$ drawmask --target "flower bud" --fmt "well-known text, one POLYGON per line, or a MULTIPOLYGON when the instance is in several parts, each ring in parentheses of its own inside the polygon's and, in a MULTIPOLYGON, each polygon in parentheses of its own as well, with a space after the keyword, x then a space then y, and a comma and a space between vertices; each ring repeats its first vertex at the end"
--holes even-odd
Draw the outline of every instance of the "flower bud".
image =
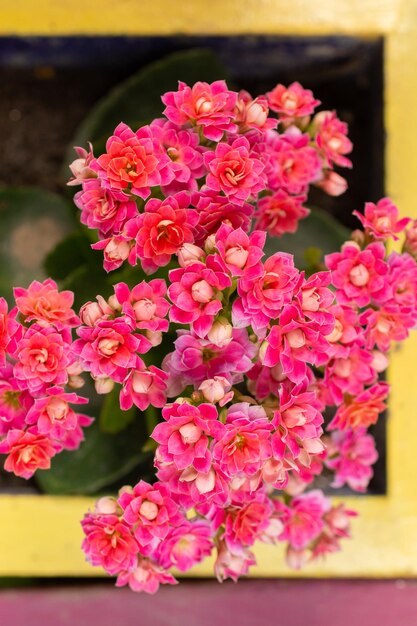
POLYGON ((97 302, 87 302, 80 308, 79 316, 83 324, 93 327, 95 323, 103 317, 103 312, 100 306, 97 302))
POLYGON ((209 402, 213 404, 222 400, 231 387, 230 383, 225 377, 221 376, 215 376, 214 378, 203 381, 199 387, 199 389, 202 393, 205 399, 209 402))
POLYGON ((110 378, 108 377, 97 377, 94 382, 96 391, 98 394, 102 395, 110 393, 113 390, 115 382, 110 378))
POLYGON ((213 234, 208 236, 205 242, 204 249, 207 254, 211 254, 212 253, 216 250, 216 246, 215 235, 213 234))
POLYGON ((96 501, 95 505, 94 514, 114 515, 118 515, 120 511, 120 508, 115 498, 106 496, 100 498, 96 501))
POLYGON ((199 247, 193 244, 189 243, 185 243, 180 249, 177 253, 178 261, 180 266, 184 268, 191 264, 198 262, 203 262, 205 258, 205 252, 199 247))
POLYGON ((211 343, 219 347, 224 347, 228 345, 232 339, 232 334, 233 328, 226 318, 220 316, 213 324, 207 336, 211 343))
POLYGON ((326 171, 324 178, 314 184, 324 190, 328 195, 336 197, 343 194, 347 188, 347 183, 346 179, 341 176, 333 171, 326 171))
POLYGON ((145 335, 153 347, 155 347, 161 344, 163 339, 163 333, 160 331, 152 331, 147 329, 146 331, 145 329, 145 335))
POLYGON ((203 279, 194 283, 191 289, 191 293, 192 297, 196 302, 203 303, 208 303, 213 298, 214 292, 213 288, 207 281, 203 279))
POLYGON ((239 245, 237 245, 227 249, 225 255, 225 259, 226 263, 237 267, 241 269, 245 267, 249 254, 248 250, 239 245))

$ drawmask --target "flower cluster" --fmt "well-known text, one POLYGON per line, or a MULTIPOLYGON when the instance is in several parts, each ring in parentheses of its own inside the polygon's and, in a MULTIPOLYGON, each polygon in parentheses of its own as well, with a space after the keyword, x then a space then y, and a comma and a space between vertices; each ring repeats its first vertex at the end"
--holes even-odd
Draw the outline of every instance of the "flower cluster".
MULTIPOLYGON (((352 511, 334 505, 313 485, 317 475, 332 474, 332 485, 365 492, 378 454, 369 429, 385 409, 389 386, 379 378, 386 368, 391 343, 405 339, 417 322, 417 226, 402 218, 389 199, 367 204, 360 218, 365 231, 355 231, 339 252, 327 255, 324 267, 307 275, 295 267, 293 256, 280 251, 266 255, 266 231, 277 236, 294 231, 309 211, 304 205, 311 184, 337 196, 347 185, 333 167, 351 167, 347 126, 331 111, 314 112, 319 102, 297 83, 276 86, 271 92, 254 99, 246 92, 232 92, 224 82, 187 84, 163 96, 164 116, 135 131, 122 123, 116 128, 100 157, 79 148, 70 183, 83 185, 74 198, 84 224, 98 231, 98 241, 92 247, 103 251, 106 271, 117 269, 125 262, 159 278, 142 281, 131 289, 120 281, 109 300, 100 296, 81 307, 79 323, 67 313, 66 325, 77 325, 78 339, 55 357, 53 375, 30 365, 32 334, 40 334, 46 345, 69 341, 60 312, 46 324, 38 322, 39 305, 34 314, 26 299, 17 303, 28 327, 18 332, 15 312, 4 316, 2 344, 15 359, 13 383, 23 397, 30 393, 39 407, 65 383, 72 367, 90 373, 100 394, 119 386, 121 409, 161 407, 161 418, 151 434, 155 448, 155 481, 122 488, 116 498, 101 498, 83 520, 85 554, 89 561, 117 577, 117 584, 153 593, 161 583, 176 583, 170 568, 185 571, 215 551, 215 572, 219 580, 240 578, 255 562, 253 544, 286 542, 288 563, 294 567, 340 549, 341 539, 348 537, 352 511), (405 233, 404 251, 387 254, 384 243, 405 233), (164 354, 160 368, 155 366, 152 349, 164 354), (331 421, 323 416, 330 407, 331 421)), ((23 406, 14 419, 34 425, 32 413, 23 406)), ((36 421, 39 433, 47 421, 44 415, 36 421)), ((43 343, 32 360, 43 358, 43 343)), ((55 442, 60 430, 51 426, 55 442)))
POLYGON ((73 295, 70 291, 58 291, 56 283, 50 278, 41 283, 34 280, 27 289, 15 288, 14 292, 16 307, 9 312, 5 300, 0 298, 1 317, 0 334, 1 354, 0 383, 0 453, 7 454, 4 466, 6 470, 24 478, 30 478, 37 469, 49 469, 52 456, 65 449, 77 449, 83 439, 83 427, 88 426, 93 419, 75 411, 71 405, 85 404, 87 400, 71 390, 82 386, 81 368, 73 349, 72 328, 78 326, 79 320, 72 309, 73 295))

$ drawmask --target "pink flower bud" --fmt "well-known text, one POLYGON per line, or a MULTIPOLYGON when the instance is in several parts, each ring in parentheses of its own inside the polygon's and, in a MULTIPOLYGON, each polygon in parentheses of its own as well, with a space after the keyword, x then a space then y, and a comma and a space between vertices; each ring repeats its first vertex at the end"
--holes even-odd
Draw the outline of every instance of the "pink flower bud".
POLYGON ((233 329, 231 325, 226 318, 219 317, 213 324, 207 336, 210 341, 215 345, 219 347, 224 347, 228 345, 232 339, 232 333, 233 329))
POLYGON ((191 291, 192 298, 197 302, 202 303, 208 303, 213 298, 214 292, 213 288, 211 286, 205 279, 198 281, 192 286, 191 291))
POLYGON ((251 125, 256 126, 260 128, 264 125, 267 119, 268 115, 268 107, 266 103, 266 99, 263 101, 258 98, 248 103, 246 110, 246 121, 247 125, 251 125))
POLYGON ((321 188, 328 194, 332 196, 338 196, 342 194, 346 191, 348 185, 346 179, 341 176, 333 171, 326 171, 324 178, 319 181, 315 185, 321 188))
POLYGON ((81 307, 80 311, 79 316, 83 324, 90 326, 94 326, 97 321, 103 317, 103 312, 101 308, 97 302, 87 302, 81 307))
POLYGON ((163 339, 163 334, 161 331, 157 331, 145 330, 145 335, 153 347, 155 347, 161 344, 163 339))
POLYGON ((177 255, 179 264, 181 267, 185 267, 191 264, 196 262, 200 262, 204 261, 205 253, 202 249, 195 245, 190 243, 186 243, 178 250, 177 255))
POLYGON ((109 241, 104 250, 104 254, 107 259, 111 262, 117 262, 126 260, 129 256, 130 250, 130 245, 127 241, 114 238, 109 241))
POLYGON ((205 242, 204 249, 207 254, 209 254, 213 253, 216 249, 216 245, 215 234, 210 234, 207 238, 205 242))
POLYGON ((320 307, 320 296, 315 288, 312 288, 303 290, 302 295, 302 309, 305 311, 317 312, 320 307))
POLYGON ((94 514, 113 515, 119 515, 119 507, 115 498, 107 496, 103 496, 105 497, 100 498, 96 501, 95 505, 94 514))
POLYGON ((132 386, 135 393, 140 394, 146 394, 149 390, 152 385, 152 378, 151 374, 147 372, 135 371, 132 378, 132 386))
POLYGON ((156 309, 156 303, 148 299, 141 299, 133 304, 133 309, 135 313, 135 317, 137 321, 148 321, 154 318, 156 309))
POLYGON ((221 376, 215 376, 214 378, 203 381, 199 387, 199 389, 202 393, 205 399, 210 402, 214 403, 218 402, 223 399, 227 392, 231 387, 230 383, 225 377, 221 376))
POLYGON ((241 269, 244 268, 247 261, 249 255, 249 251, 241 246, 237 245, 227 249, 225 255, 225 260, 227 264, 233 265, 241 269))
POLYGON ((51 421, 62 420, 67 416, 69 410, 69 406, 67 402, 58 397, 53 397, 48 403, 46 407, 46 411, 51 421))
POLYGON ((77 375, 70 375, 68 379, 67 386, 73 389, 78 389, 82 388, 85 384, 85 381, 81 376, 77 375))
POLYGON ((287 341, 291 347, 295 349, 300 348, 304 346, 306 342, 305 333, 300 329, 294 329, 286 334, 287 341))
POLYGON ((359 264, 352 268, 349 274, 350 281, 356 286, 359 287, 365 286, 368 282, 370 277, 369 273, 367 269, 363 264, 359 264))
POLYGON ((107 377, 97 377, 94 382, 95 388, 97 393, 101 395, 107 394, 111 392, 113 390, 115 382, 111 378, 107 377))
POLYGON ((306 563, 308 559, 308 554, 307 550, 296 550, 289 545, 286 556, 286 561, 289 567, 297 570, 302 568, 306 563))
POLYGON ((388 365, 388 359, 386 355, 381 352, 377 350, 372 350, 373 360, 371 364, 372 368, 378 372, 379 373, 381 373, 387 369, 388 365))
POLYGON ((198 427, 193 423, 190 422, 184 425, 179 428, 179 432, 181 436, 184 443, 187 444, 192 444, 197 442, 201 437, 202 433, 202 429, 198 427))
POLYGON ((139 511, 140 515, 146 519, 150 521, 155 520, 158 515, 159 509, 157 505, 153 502, 146 500, 144 500, 141 505, 139 511))

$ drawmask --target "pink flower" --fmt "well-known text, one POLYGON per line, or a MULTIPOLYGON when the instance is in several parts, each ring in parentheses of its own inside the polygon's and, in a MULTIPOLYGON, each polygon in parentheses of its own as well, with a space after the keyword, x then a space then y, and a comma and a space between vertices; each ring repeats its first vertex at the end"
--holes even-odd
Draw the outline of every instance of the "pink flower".
POLYGON ((123 511, 122 521, 130 528, 141 549, 142 554, 152 551, 159 543, 167 537, 171 527, 179 526, 182 521, 178 506, 171 497, 169 489, 162 483, 149 484, 142 480, 131 490, 124 491, 119 497, 118 502, 123 511))
POLYGON ((388 395, 389 387, 388 383, 378 382, 361 393, 355 398, 351 397, 347 397, 338 409, 334 418, 327 427, 327 431, 336 429, 345 430, 349 429, 356 430, 362 427, 367 428, 377 422, 380 414, 386 409, 385 401, 388 395))
POLYGON ((131 570, 135 567, 137 559, 136 555, 139 551, 139 546, 132 535, 130 528, 114 514, 96 514, 88 513, 81 523, 85 537, 82 544, 82 548, 88 561, 94 566, 100 566, 104 568, 106 572, 112 575, 118 574, 125 570, 131 570))
POLYGON ((264 409, 260 406, 252 407, 247 403, 234 404, 228 411, 224 431, 215 443, 213 450, 213 458, 217 460, 222 470, 227 475, 232 477, 242 472, 252 477, 260 469, 265 460, 271 456, 270 437, 272 426, 266 416, 264 409))
POLYGON ((139 358, 134 368, 130 370, 123 382, 122 388, 120 392, 120 405, 123 410, 129 410, 134 403, 142 412, 150 405, 160 408, 164 406, 166 401, 166 383, 168 376, 164 371, 152 365, 146 368, 139 358))
POLYGON ((166 105, 163 114, 172 122, 178 126, 189 125, 195 125, 201 127, 203 135, 208 139, 214 141, 220 141, 224 133, 237 133, 237 126, 232 123, 238 95, 228 89, 224 80, 218 80, 210 84, 203 82, 197 82, 191 87, 180 81, 178 91, 167 92, 162 97, 162 102, 166 105))
POLYGON ((145 204, 145 212, 128 223, 126 230, 127 236, 135 240, 135 251, 141 262, 143 269, 148 273, 155 271, 158 267, 167 265, 171 259, 171 255, 176 253, 186 243, 194 243, 194 229, 199 219, 196 211, 188 208, 190 204, 190 195, 186 192, 180 192, 163 200, 152 198, 145 204))
POLYGON ((235 583, 239 577, 247 574, 249 569, 252 565, 256 565, 256 560, 254 554, 248 549, 242 551, 238 554, 232 553, 227 547, 225 542, 222 542, 219 547, 218 554, 214 567, 215 574, 219 582, 223 582, 226 578, 231 578, 235 583))
POLYGON ((105 270, 108 272, 112 271, 120 267, 127 259, 130 265, 136 265, 136 255, 134 245, 134 241, 126 238, 124 234, 120 235, 107 238, 91 245, 92 249, 97 250, 103 250, 104 260, 103 265, 105 270))
POLYGON ((239 276, 257 264, 264 255, 263 249, 265 242, 265 233, 258 231, 254 231, 248 236, 241 228, 235 229, 224 223, 218 230, 215 236, 215 242, 216 248, 220 256, 223 260, 226 266, 233 276, 239 276))
POLYGON ((205 265, 201 263, 195 263, 184 268, 171 270, 169 274, 171 285, 168 290, 168 294, 173 304, 170 310, 170 321, 183 324, 190 323, 195 333, 200 337, 204 337, 210 329, 216 314, 222 309, 221 292, 231 285, 231 280, 225 271, 223 266, 217 257, 212 255, 207 258, 205 265))
POLYGON ((224 196, 198 192, 200 193, 193 194, 192 202, 199 212, 199 222, 197 226, 196 242, 201 246, 208 236, 216 233, 223 224, 229 225, 235 229, 242 228, 245 232, 249 232, 251 220, 254 210, 253 205, 246 203, 240 204, 236 204, 224 196))
POLYGON ((241 132, 245 132, 249 129, 258 129, 264 131, 272 128, 276 128, 278 121, 268 116, 269 111, 267 98, 264 96, 259 96, 254 99, 252 97, 247 91, 241 90, 238 95, 236 110, 236 116, 235 120, 241 128, 241 132))
POLYGON ((355 431, 333 432, 331 438, 327 446, 328 457, 325 462, 326 466, 335 472, 335 474, 332 486, 338 488, 346 484, 352 489, 361 492, 365 491, 369 482, 373 475, 372 466, 376 461, 378 456, 375 446, 374 438, 363 429, 359 429, 355 431))
POLYGON ((383 303, 389 296, 389 288, 387 279, 388 267, 384 260, 385 252, 383 244, 379 242, 372 243, 362 250, 353 242, 347 242, 342 247, 341 251, 326 255, 325 259, 326 265, 332 272, 332 282, 337 290, 337 299, 340 304, 350 305, 354 304, 363 308, 373 300, 378 304, 383 303))
POLYGON ((161 184, 169 182, 169 177, 165 180, 163 169, 169 164, 169 157, 161 153, 149 127, 142 127, 135 133, 125 123, 120 123, 116 128, 113 135, 107 140, 105 153, 92 162, 92 167, 97 173, 105 187, 120 193, 120 199, 126 198, 126 191, 145 199, 150 195, 150 188, 161 184))
POLYGON ((272 195, 265 196, 258 201, 257 221, 256 224, 257 228, 268 231, 271 235, 279 237, 286 233, 294 233, 297 231, 299 220, 309 216, 310 210, 301 205, 307 200, 305 195, 290 195, 282 189, 280 189, 272 195))
POLYGON ((131 291, 125 283, 117 283, 114 287, 115 294, 123 313, 135 320, 137 329, 146 329, 154 332, 158 331, 167 332, 169 324, 165 318, 169 309, 169 303, 164 297, 167 289, 165 281, 160 279, 154 279, 148 282, 143 281, 135 286, 131 291))
MULTIPOLYGON (((46 391, 47 395, 42 398, 35 399, 34 403, 28 412, 26 418, 27 424, 35 424, 39 434, 48 436, 58 440, 65 439, 67 432, 75 430, 79 424, 80 416, 75 413, 69 404, 84 404, 89 403, 87 399, 79 396, 75 393, 65 393, 64 389, 57 387, 51 387, 46 391)), ((82 417, 90 423, 94 420, 86 416, 82 417)))
POLYGON ((211 404, 200 404, 197 408, 186 402, 180 404, 176 403, 166 406, 161 413, 166 421, 158 424, 151 435, 153 439, 159 443, 158 459, 166 463, 173 462, 178 470, 182 470, 192 466, 199 472, 209 472, 211 465, 211 454, 209 448, 209 437, 213 437, 222 430, 222 425, 217 419, 217 409, 211 404))
POLYGON ((406 253, 400 254, 392 252, 387 259, 389 276, 388 280, 392 293, 392 299, 403 311, 408 308, 413 313, 415 321, 417 321, 417 263, 411 256, 406 253))
POLYGON ((18 309, 22 315, 26 317, 26 322, 36 321, 54 325, 58 328, 69 326, 74 327, 79 324, 79 320, 72 308, 74 300, 74 294, 70 291, 59 291, 56 282, 51 279, 45 279, 42 284, 38 281, 34 281, 29 285, 28 289, 20 288, 14 288, 14 295, 18 309))
POLYGON ((409 329, 414 327, 416 320, 415 316, 410 311, 395 304, 389 304, 377 310, 366 309, 360 317, 361 324, 365 325, 365 335, 367 348, 373 348, 375 345, 384 352, 389 351, 392 341, 401 341, 408 337, 409 329))
POLYGON ((352 151, 352 144, 350 140, 347 136, 348 130, 347 124, 339 120, 334 111, 322 111, 314 117, 313 123, 317 131, 316 139, 318 147, 320 148, 329 166, 335 164, 344 167, 352 167, 352 162, 345 155, 352 151))
POLYGON ((347 180, 335 172, 331 170, 324 170, 322 179, 314 183, 316 187, 323 189, 328 195, 336 197, 342 195, 346 190, 348 186, 347 180))
POLYGON ((272 91, 267 93, 268 102, 271 109, 276 112, 287 118, 302 117, 306 115, 310 115, 321 102, 315 99, 311 90, 304 89, 298 82, 293 82, 287 89, 283 84, 278 84, 272 91))
POLYGON ((373 353, 356 345, 352 345, 338 355, 327 365, 325 375, 325 382, 331 398, 334 404, 341 404, 345 392, 354 396, 361 393, 364 389, 365 385, 372 384, 377 379, 377 374, 373 366, 373 353))
POLYGON ((75 151, 77 154, 77 158, 69 166, 70 169, 73 176, 67 183, 68 186, 80 185, 84 180, 96 177, 96 173, 89 167, 94 157, 91 143, 89 143, 89 152, 81 147, 74 147, 75 151))
POLYGON ((238 555, 244 553, 246 548, 253 545, 269 527, 273 508, 271 501, 267 495, 260 491, 252 495, 250 502, 241 506, 232 506, 227 509, 226 513, 224 539, 228 548, 233 554, 238 555))
POLYGON ((0 297, 0 367, 6 364, 6 351, 9 345, 10 340, 17 331, 19 327, 18 323, 16 320, 17 309, 15 308, 8 312, 8 305, 6 301, 3 297, 0 297))
POLYGON ((42 326, 36 323, 27 329, 18 344, 16 354, 17 362, 14 368, 14 373, 22 388, 27 387, 32 394, 41 392, 48 386, 52 384, 66 384, 68 377, 66 369, 71 363, 68 347, 71 336, 63 331, 65 338, 52 326, 42 326))
POLYGON ((410 226, 405 231, 405 239, 403 251, 408 253, 415 259, 417 255, 417 220, 412 220, 410 226))
POLYGON ((308 135, 302 133, 297 127, 292 127, 283 135, 274 134, 267 137, 267 149, 263 158, 267 160, 266 171, 268 179, 268 187, 274 191, 282 188, 290 194, 305 194, 309 184, 318 181, 322 176, 322 164, 315 149, 309 145, 310 139, 308 135))
POLYGON ((361 222, 365 229, 371 233, 376 240, 386 240, 391 237, 395 240, 398 240, 397 233, 402 232, 412 219, 408 218, 398 219, 399 215, 398 209, 388 197, 382 199, 376 204, 369 202, 365 204, 365 211, 363 215, 356 211, 352 212, 361 222))
POLYGON ((126 222, 130 219, 134 218, 138 213, 136 202, 131 200, 122 202, 115 198, 109 190, 104 188, 98 179, 91 179, 83 182, 83 189, 75 194, 74 199, 74 203, 81 211, 80 221, 92 229, 98 229, 101 236, 105 236, 108 234, 117 234, 121 232, 126 222))
POLYGON ((199 145, 199 135, 194 129, 180 130, 170 122, 160 118, 151 122, 150 127, 153 135, 159 143, 163 145, 170 160, 167 167, 172 173, 172 182, 162 187, 163 193, 167 196, 182 189, 193 191, 197 190, 197 179, 201 178, 206 172, 203 161, 203 153, 206 149, 199 145))
POLYGON ((27 409, 26 405, 28 400, 27 393, 20 391, 18 384, 13 375, 13 368, 10 363, 6 363, 6 365, 0 368, 0 438, 6 435, 8 431, 12 429, 23 430, 24 426, 27 409))
POLYGON ((204 520, 197 520, 192 522, 186 520, 181 526, 172 529, 164 541, 160 544, 159 553, 159 560, 164 568, 174 567, 183 572, 188 570, 211 554, 213 547, 212 530, 209 524, 204 520))
POLYGON ((76 331, 80 338, 74 342, 73 349, 79 357, 85 371, 90 371, 93 377, 108 376, 120 383, 126 375, 128 368, 134 367, 136 362, 136 351, 140 350, 142 346, 145 353, 151 346, 143 336, 133 334, 133 322, 130 317, 124 316, 116 319, 100 320, 94 328, 82 326, 76 331))
POLYGON ((206 180, 207 189, 215 193, 222 192, 226 195, 228 199, 237 204, 244 204, 248 199, 256 197, 258 193, 266 189, 266 178, 264 174, 264 165, 260 160, 251 156, 250 145, 246 137, 239 137, 230 144, 224 143, 219 143, 214 151, 209 151, 204 154, 205 164, 209 171, 206 180))
POLYGON ((145 593, 154 594, 158 591, 160 584, 168 584, 172 585, 177 583, 175 578, 161 567, 148 559, 140 558, 137 563, 135 569, 122 572, 117 576, 116 587, 121 587, 129 584, 130 589, 136 592, 140 592, 144 591, 145 593))
POLYGON ((0 442, 0 454, 7 454, 4 469, 26 479, 30 478, 38 469, 50 469, 51 459, 55 454, 57 450, 55 446, 49 438, 36 432, 26 431, 16 429, 12 429, 8 431, 5 439, 0 442))
POLYGON ((198 388, 201 392, 205 400, 212 403, 216 403, 218 402, 221 407, 232 400, 234 393, 231 389, 231 384, 229 380, 223 376, 215 376, 214 378, 203 381, 198 388))
POLYGON ((313 541, 318 538, 324 527, 323 516, 330 510, 331 506, 330 501, 326 498, 320 490, 314 490, 298 496, 292 500, 290 506, 285 506, 277 501, 280 505, 278 510, 284 525, 284 532, 279 536, 280 540, 289 542, 291 546, 297 550, 305 548, 313 541))
POLYGON ((238 293, 240 297, 234 302, 232 311, 234 325, 239 327, 251 324, 257 333, 266 328, 271 320, 278 318, 284 305, 290 303, 302 280, 302 275, 294 266, 292 255, 278 252, 267 259, 264 264, 260 263, 253 267, 238 280, 238 293))

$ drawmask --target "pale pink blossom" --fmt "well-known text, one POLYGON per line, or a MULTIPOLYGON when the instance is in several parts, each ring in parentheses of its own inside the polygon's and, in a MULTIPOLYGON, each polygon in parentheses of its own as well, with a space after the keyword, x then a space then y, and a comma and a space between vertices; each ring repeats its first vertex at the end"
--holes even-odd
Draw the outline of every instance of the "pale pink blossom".
POLYGON ((145 591, 145 593, 154 594, 158 591, 160 584, 167 584, 174 585, 178 582, 171 574, 155 563, 148 559, 144 558, 139 558, 134 569, 128 570, 120 573, 117 578, 116 587, 120 587, 128 585, 132 591, 139 592, 145 591))
POLYGON ((259 96, 254 99, 252 97, 247 91, 241 90, 238 95, 235 120, 240 126, 241 132, 245 132, 250 129, 258 129, 264 131, 272 128, 276 128, 277 124, 277 120, 268 116, 269 112, 268 101, 266 96, 259 96))
POLYGON ((256 564, 256 560, 254 554, 248 549, 242 551, 238 554, 234 554, 229 550, 224 542, 222 542, 219 547, 216 561, 214 567, 215 574, 219 582, 223 582, 225 579, 230 578, 235 582, 242 576, 247 574, 251 566, 256 564))
POLYGON ((94 158, 93 151, 91 143, 88 143, 89 151, 88 151, 81 147, 74 147, 77 157, 69 166, 70 169, 73 176, 67 183, 68 186, 80 185, 84 180, 96 177, 96 174, 90 167, 91 162, 94 158))

